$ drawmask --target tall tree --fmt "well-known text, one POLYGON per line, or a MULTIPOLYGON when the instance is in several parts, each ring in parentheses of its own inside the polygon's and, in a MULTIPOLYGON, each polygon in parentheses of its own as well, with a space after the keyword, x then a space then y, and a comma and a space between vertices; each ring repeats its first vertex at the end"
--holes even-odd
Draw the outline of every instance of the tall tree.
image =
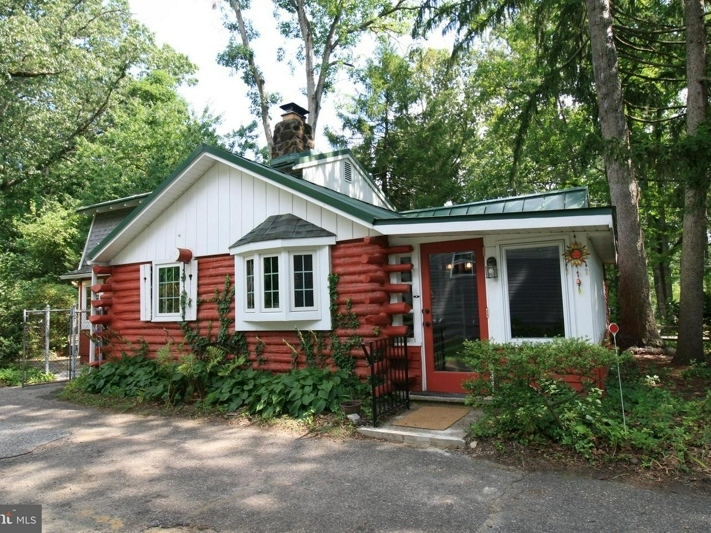
POLYGON ((0 0, 0 47, 3 51, 0 70, 0 187, 5 209, 11 208, 14 200, 20 201, 14 207, 24 209, 27 201, 53 184, 49 183, 52 168, 75 150, 80 139, 95 137, 99 132, 101 119, 109 108, 113 97, 129 78, 132 70, 140 66, 145 55, 153 44, 148 32, 131 18, 130 10, 125 0, 39 0, 23 2, 0 0))
POLYGON ((588 15, 593 67, 601 132, 605 147, 604 153, 605 165, 612 203, 616 208, 619 248, 618 260, 619 280, 618 296, 621 320, 620 343, 624 346, 658 343, 659 339, 652 307, 644 237, 639 212, 640 189, 636 179, 632 160, 628 129, 625 116, 617 50, 614 38, 609 0, 586 0, 588 15))
POLYGON ((413 49, 404 57, 400 56, 391 45, 382 42, 364 68, 353 72, 352 77, 362 89, 362 93, 352 98, 350 107, 340 114, 345 131, 350 132, 350 138, 337 138, 328 131, 327 135, 334 145, 355 146, 354 153, 372 174, 384 192, 398 209, 412 209, 461 201, 463 190, 461 181, 463 158, 472 139, 477 118, 472 108, 466 85, 466 64, 450 66, 448 51, 413 49), (431 186, 436 175, 436 187, 431 186))
MULTIPOLYGON (((401 22, 409 11, 415 8, 412 0, 273 0, 279 30, 284 37, 298 42, 297 60, 302 63, 308 112, 307 120, 316 134, 323 96, 330 91, 335 74, 350 58, 350 52, 366 32, 378 34, 391 32, 402 33, 407 29, 401 22)), ((242 74, 242 79, 248 87, 252 113, 261 119, 270 152, 272 148, 272 131, 268 108, 279 101, 279 94, 267 91, 263 70, 259 65, 252 43, 259 35, 249 20, 245 19, 244 12, 250 8, 251 0, 225 0, 236 18, 227 20, 226 27, 238 36, 231 39, 226 50, 218 58, 218 62, 242 74)), ((285 58, 282 50, 279 59, 285 58)))
POLYGON ((72 212, 79 205, 150 190, 170 173, 201 141, 218 142, 214 129, 215 119, 206 114, 195 118, 184 99, 177 94, 178 85, 189 80, 196 69, 186 58, 167 47, 157 48, 151 34, 132 18, 126 0, 33 0, 23 2, 0 0, 0 147, 0 212, 5 222, 0 229, 0 349, 0 359, 16 357, 21 346, 22 308, 49 303, 56 307, 65 307, 73 289, 66 284, 57 284, 57 276, 76 266, 76 254, 81 248, 80 220, 72 212))
POLYGON ((419 27, 427 31, 446 21, 445 29, 459 32, 458 49, 466 50, 484 33, 525 15, 530 17, 536 36, 537 64, 543 68, 541 80, 520 115, 521 135, 525 137, 532 118, 539 109, 536 104, 539 98, 567 94, 583 102, 587 99, 584 80, 586 52, 590 46, 595 81, 596 101, 604 146, 605 165, 612 203, 617 209, 618 233, 620 245, 619 270, 620 287, 618 293, 621 322, 620 342, 623 346, 660 343, 651 302, 644 239, 639 216, 639 186, 635 177, 624 110, 617 54, 609 5, 606 0, 586 0, 587 14, 581 3, 550 0, 539 2, 520 2, 512 0, 472 0, 464 2, 430 0, 425 2, 419 16, 419 27))
POLYGON ((685 186, 680 290, 680 309, 677 351, 675 358, 675 363, 687 363, 693 360, 702 360, 704 355, 703 344, 703 278, 705 254, 708 248, 707 225, 707 208, 709 185, 709 168, 708 155, 711 148, 711 130, 708 126, 708 87, 709 79, 707 67, 705 11, 704 0, 684 0, 684 16, 686 28, 686 50, 687 106, 686 117, 688 140, 685 146, 688 174, 685 186))

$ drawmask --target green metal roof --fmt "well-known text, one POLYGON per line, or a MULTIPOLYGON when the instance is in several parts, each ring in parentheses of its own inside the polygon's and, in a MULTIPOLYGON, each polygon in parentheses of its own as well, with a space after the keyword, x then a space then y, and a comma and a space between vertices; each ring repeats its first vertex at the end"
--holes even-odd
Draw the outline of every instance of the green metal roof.
POLYGON ((580 187, 563 190, 546 192, 506 198, 482 201, 464 204, 406 211, 400 213, 406 218, 426 218, 471 215, 481 215, 525 213, 544 211, 556 211, 574 209, 589 208, 587 187, 580 187))
MULTIPOLYGON (((259 164, 221 149, 202 144, 167 178, 149 195, 137 195, 128 199, 116 200, 82 208, 81 212, 99 208, 110 209, 110 206, 128 200, 140 202, 105 238, 92 249, 86 258, 94 259, 111 244, 126 245, 119 240, 128 226, 138 219, 140 223, 123 236, 127 238, 141 231, 153 220, 150 216, 140 220, 152 204, 159 210, 162 202, 170 201, 169 197, 161 198, 162 193, 174 184, 184 188, 197 181, 212 164, 221 161, 237 166, 275 184, 301 194, 372 226, 435 224, 470 220, 513 219, 571 216, 571 210, 581 210, 579 214, 613 214, 613 207, 589 209, 587 188, 582 187, 465 204, 406 211, 401 213, 354 199, 346 195, 295 177, 265 165, 259 164)), ((306 162, 344 154, 349 151, 339 151, 328 154, 309 155, 297 154, 293 161, 306 162)), ((291 161, 293 156, 285 156, 291 161)))

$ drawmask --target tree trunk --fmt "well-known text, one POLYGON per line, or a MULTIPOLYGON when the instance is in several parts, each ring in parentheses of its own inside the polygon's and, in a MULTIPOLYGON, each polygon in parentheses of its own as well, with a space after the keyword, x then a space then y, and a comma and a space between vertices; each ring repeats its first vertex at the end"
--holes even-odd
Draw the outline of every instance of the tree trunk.
POLYGON ((268 147, 268 154, 273 153, 273 142, 271 124, 269 117, 269 100, 266 92, 265 81, 256 63, 239 2, 236 0, 230 0, 230 5, 234 12, 238 22, 238 28, 242 45, 251 52, 248 59, 248 67, 254 82, 255 88, 258 92, 260 116, 268 147))
POLYGON ((670 253, 667 233, 669 229, 666 220, 666 214, 664 205, 660 205, 655 208, 658 212, 658 216, 648 215, 648 227, 652 229, 652 249, 654 252, 654 259, 651 265, 653 276, 656 301, 657 316, 665 323, 669 322, 670 316, 669 301, 673 298, 670 262, 670 253))
MULTIPOLYGON (((694 360, 702 360, 704 356, 703 347, 703 289, 704 251, 708 245, 707 234, 707 199, 709 180, 707 171, 708 165, 706 158, 694 152, 689 154, 688 168, 689 174, 686 180, 684 204, 682 251, 680 270, 681 277, 680 288, 680 312, 677 351, 674 360, 674 364, 687 364, 694 360)), ((706 62, 706 53, 704 17, 704 0, 684 0, 684 15, 686 27, 687 87, 687 135, 692 138, 700 133, 700 127, 705 122, 708 103, 707 81, 705 72, 706 62)))
POLYGON ((612 30, 612 22, 609 0, 586 0, 592 52, 592 58, 601 131, 605 145, 605 163, 612 204, 616 208, 619 252, 618 259, 619 283, 620 332, 618 338, 619 345, 623 348, 635 345, 661 345, 652 308, 643 234, 639 216, 639 189, 632 164, 628 130, 625 119, 617 53, 612 30))

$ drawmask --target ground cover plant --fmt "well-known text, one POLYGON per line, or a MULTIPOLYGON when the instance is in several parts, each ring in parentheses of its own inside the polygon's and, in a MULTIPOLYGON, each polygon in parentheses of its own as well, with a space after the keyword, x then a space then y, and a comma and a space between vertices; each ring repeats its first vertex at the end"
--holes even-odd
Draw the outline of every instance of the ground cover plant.
POLYGON ((366 394, 364 386, 352 375, 346 371, 315 368, 294 369, 287 373, 279 374, 254 369, 241 358, 227 360, 219 349, 213 349, 200 359, 193 354, 184 354, 176 359, 163 357, 150 358, 140 351, 133 355, 123 355, 97 368, 84 371, 68 388, 69 397, 75 392, 107 395, 120 398, 131 398, 141 402, 156 402, 171 405, 195 404, 225 412, 239 412, 267 419, 285 415, 299 419, 313 417, 325 412, 338 412, 340 402, 366 394))
POLYGON ((615 462, 672 472, 711 474, 711 367, 704 363, 682 368, 671 366, 671 356, 657 354, 652 358, 625 353, 616 360, 614 351, 573 339, 562 339, 540 344, 497 344, 486 342, 469 343, 466 349, 469 363, 481 374, 466 384, 469 403, 481 407, 484 415, 472 428, 472 437, 487 440, 503 451, 513 443, 528 448, 532 453, 553 447, 560 452, 572 454, 592 463, 615 462), (606 365, 610 369, 605 393, 593 381, 581 380, 581 391, 575 391, 560 378, 566 369, 579 368, 582 376, 588 375, 596 365, 606 365))
MULTIPOLYGON (((10 364, 0 369, 0 387, 13 386, 19 386, 23 384, 23 369, 20 365, 10 364)), ((29 367, 25 371, 25 379, 27 384, 35 384, 51 382, 55 380, 55 376, 50 373, 45 373, 41 368, 29 367)))

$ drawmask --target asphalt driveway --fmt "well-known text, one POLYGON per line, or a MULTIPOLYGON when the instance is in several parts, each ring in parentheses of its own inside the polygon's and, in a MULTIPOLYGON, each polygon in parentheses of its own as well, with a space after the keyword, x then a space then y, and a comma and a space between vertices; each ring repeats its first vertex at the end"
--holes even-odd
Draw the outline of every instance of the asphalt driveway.
POLYGON ((137 532, 231 532, 292 531, 315 532, 454 532, 503 531, 508 532, 633 531, 646 532, 711 531, 711 498, 701 495, 656 491, 625 484, 550 473, 527 473, 472 459, 463 454, 364 440, 335 441, 309 438, 278 430, 231 426, 207 421, 118 414, 79 407, 55 399, 57 385, 0 390, 0 504, 42 504, 44 533, 104 531, 137 532))

